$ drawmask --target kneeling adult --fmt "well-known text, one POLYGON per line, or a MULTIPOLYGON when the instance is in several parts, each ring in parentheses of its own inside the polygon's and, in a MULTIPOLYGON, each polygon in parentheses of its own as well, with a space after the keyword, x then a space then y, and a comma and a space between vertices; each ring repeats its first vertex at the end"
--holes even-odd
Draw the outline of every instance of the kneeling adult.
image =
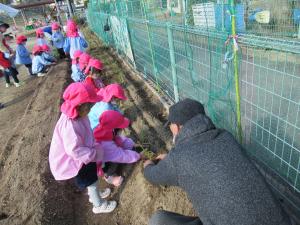
POLYGON ((261 174, 243 152, 241 147, 234 138, 228 131, 216 128, 210 118, 206 115, 202 104, 192 99, 185 99, 170 107, 170 111, 168 119, 170 123, 170 128, 174 137, 175 147, 166 155, 160 155, 158 158, 162 160, 156 165, 149 160, 144 163, 144 175, 151 183, 159 185, 171 185, 181 187, 188 195, 196 211, 201 218, 195 217, 189 217, 165 211, 160 211, 153 215, 150 221, 150 225, 257 225, 287 225, 291 224, 290 220, 287 215, 283 212, 279 202, 273 197, 272 193, 261 174))

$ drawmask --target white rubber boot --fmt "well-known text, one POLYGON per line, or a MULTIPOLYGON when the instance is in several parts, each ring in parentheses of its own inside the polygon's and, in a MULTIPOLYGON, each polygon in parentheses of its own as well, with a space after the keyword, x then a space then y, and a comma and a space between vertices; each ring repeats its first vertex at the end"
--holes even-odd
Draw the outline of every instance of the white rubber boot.
POLYGON ((115 209, 117 205, 116 201, 105 201, 105 202, 100 205, 100 206, 96 207, 94 206, 92 211, 94 211, 92 212, 96 214, 105 213, 109 213, 113 211, 115 210, 113 209, 115 209))
MULTIPOLYGON (((104 191, 99 191, 99 195, 101 199, 104 199, 109 197, 111 193, 111 189, 109 188, 105 188, 104 191)), ((92 201, 89 197, 89 202, 92 203, 92 201)))
POLYGON ((87 187, 88 191, 89 199, 92 204, 93 204, 93 210, 92 210, 95 214, 104 213, 109 213, 113 211, 116 208, 117 204, 115 201, 103 201, 100 197, 98 187, 98 181, 96 181, 96 182, 87 187))

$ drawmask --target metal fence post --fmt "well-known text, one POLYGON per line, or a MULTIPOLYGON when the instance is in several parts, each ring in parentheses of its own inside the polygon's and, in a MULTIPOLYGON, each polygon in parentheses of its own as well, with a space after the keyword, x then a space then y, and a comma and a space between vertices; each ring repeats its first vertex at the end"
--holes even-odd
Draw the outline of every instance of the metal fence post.
POLYGON ((137 69, 135 61, 135 55, 133 49, 133 44, 131 34, 132 36, 129 26, 128 18, 126 17, 125 19, 126 23, 128 38, 128 39, 130 46, 130 50, 132 54, 133 58, 133 62, 132 62, 135 69, 137 69))
POLYGON ((144 0, 142 0, 142 5, 144 13, 146 20, 147 35, 148 36, 150 52, 151 54, 151 58, 153 67, 153 71, 155 79, 156 85, 157 90, 161 90, 160 89, 158 78, 158 74, 156 65, 155 60, 154 51, 152 41, 151 31, 149 25, 149 20, 147 11, 144 0))
MULTIPOLYGON (((233 44, 232 45, 234 56, 233 60, 234 66, 235 89, 236 99, 236 106, 237 126, 237 132, 240 143, 242 143, 242 131, 241 116, 240 101, 241 103, 240 96, 239 78, 238 63, 238 55, 236 47, 233 40, 233 44)), ((235 0, 230 0, 231 12, 231 21, 232 35, 232 39, 236 39, 235 38, 236 34, 236 19, 235 0)))
POLYGON ((168 39, 169 49, 171 65, 172 76, 174 92, 175 102, 178 102, 179 100, 178 82, 177 75, 176 66, 174 50, 173 35, 170 23, 167 23, 167 29, 168 39))

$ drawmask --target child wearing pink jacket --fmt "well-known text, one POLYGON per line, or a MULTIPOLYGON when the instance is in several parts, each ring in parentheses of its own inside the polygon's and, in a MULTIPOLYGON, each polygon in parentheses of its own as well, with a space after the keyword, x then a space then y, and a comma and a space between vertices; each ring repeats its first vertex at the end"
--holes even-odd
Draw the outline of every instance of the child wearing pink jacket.
POLYGON ((140 158, 140 154, 133 150, 135 145, 132 139, 122 136, 118 134, 120 130, 129 127, 130 121, 119 112, 112 110, 108 110, 103 112, 99 119, 99 124, 94 130, 94 135, 96 142, 100 145, 103 150, 103 156, 102 163, 105 163, 104 171, 105 175, 104 178, 107 182, 116 186, 120 186, 124 178, 120 176, 116 176, 116 171, 119 164, 109 162, 127 163, 125 164, 133 163, 137 162, 140 158))
POLYGON ((73 83, 68 86, 63 95, 64 102, 61 107, 61 111, 62 113, 56 125, 53 136, 50 148, 49 157, 50 168, 53 175, 56 180, 67 180, 73 178, 75 178, 77 186, 80 188, 87 188, 90 202, 93 204, 93 211, 95 214, 100 213, 108 213, 113 211, 117 205, 115 201, 107 201, 100 199, 110 196, 110 189, 106 189, 103 193, 99 193, 98 183, 97 168, 96 162, 103 161, 104 159, 104 153, 101 144, 95 142, 92 130, 91 131, 89 120, 87 116, 93 103, 100 101, 102 97, 96 94, 95 90, 91 87, 82 83, 73 83))

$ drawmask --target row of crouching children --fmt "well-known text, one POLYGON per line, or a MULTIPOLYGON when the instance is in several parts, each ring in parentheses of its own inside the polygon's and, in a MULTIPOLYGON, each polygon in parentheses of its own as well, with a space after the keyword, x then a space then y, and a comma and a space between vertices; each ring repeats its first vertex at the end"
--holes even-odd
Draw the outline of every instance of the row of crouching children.
POLYGON ((10 76, 14 79, 15 86, 18 87, 20 86, 19 81, 17 76, 18 72, 14 64, 23 65, 28 68, 28 74, 31 76, 36 76, 40 77, 45 76, 50 66, 56 64, 57 60, 52 54, 50 46, 53 46, 57 51, 60 59, 62 59, 69 55, 73 59, 73 54, 76 49, 84 51, 85 48, 87 48, 87 43, 83 37, 79 35, 78 29, 76 23, 70 19, 67 24, 67 34, 66 38, 60 26, 60 25, 56 22, 51 25, 52 34, 50 43, 46 40, 44 31, 40 28, 36 30, 36 39, 31 53, 26 46, 27 41, 27 37, 23 35, 18 36, 16 39, 17 46, 15 54, 0 54, 1 65, 4 65, 4 72, 7 71, 5 74, 6 82, 6 87, 10 87, 10 76), (33 58, 30 56, 33 55, 33 58))
POLYGON ((107 183, 117 187, 121 185, 124 179, 118 172, 120 164, 136 163, 141 157, 135 149, 135 144, 133 140, 121 134, 122 129, 128 128, 130 124, 129 119, 125 117, 115 101, 126 101, 125 91, 120 84, 107 84, 103 79, 104 64, 101 61, 92 57, 84 51, 87 46, 86 41, 78 34, 78 30, 73 22, 68 21, 67 28, 67 34, 71 37, 68 42, 70 47, 65 46, 65 52, 69 52, 72 60, 72 72, 71 77, 74 82, 69 85, 64 92, 63 97, 64 102, 61 106, 61 115, 55 127, 49 153, 49 161, 51 172, 56 180, 68 180, 74 178, 77 186, 81 189, 87 189, 89 200, 93 206, 92 210, 95 214, 112 212, 117 206, 116 201, 109 201, 105 200, 111 194, 111 189, 107 188, 99 192, 98 180, 101 176, 107 183), (77 40, 71 39, 75 37, 77 40))

